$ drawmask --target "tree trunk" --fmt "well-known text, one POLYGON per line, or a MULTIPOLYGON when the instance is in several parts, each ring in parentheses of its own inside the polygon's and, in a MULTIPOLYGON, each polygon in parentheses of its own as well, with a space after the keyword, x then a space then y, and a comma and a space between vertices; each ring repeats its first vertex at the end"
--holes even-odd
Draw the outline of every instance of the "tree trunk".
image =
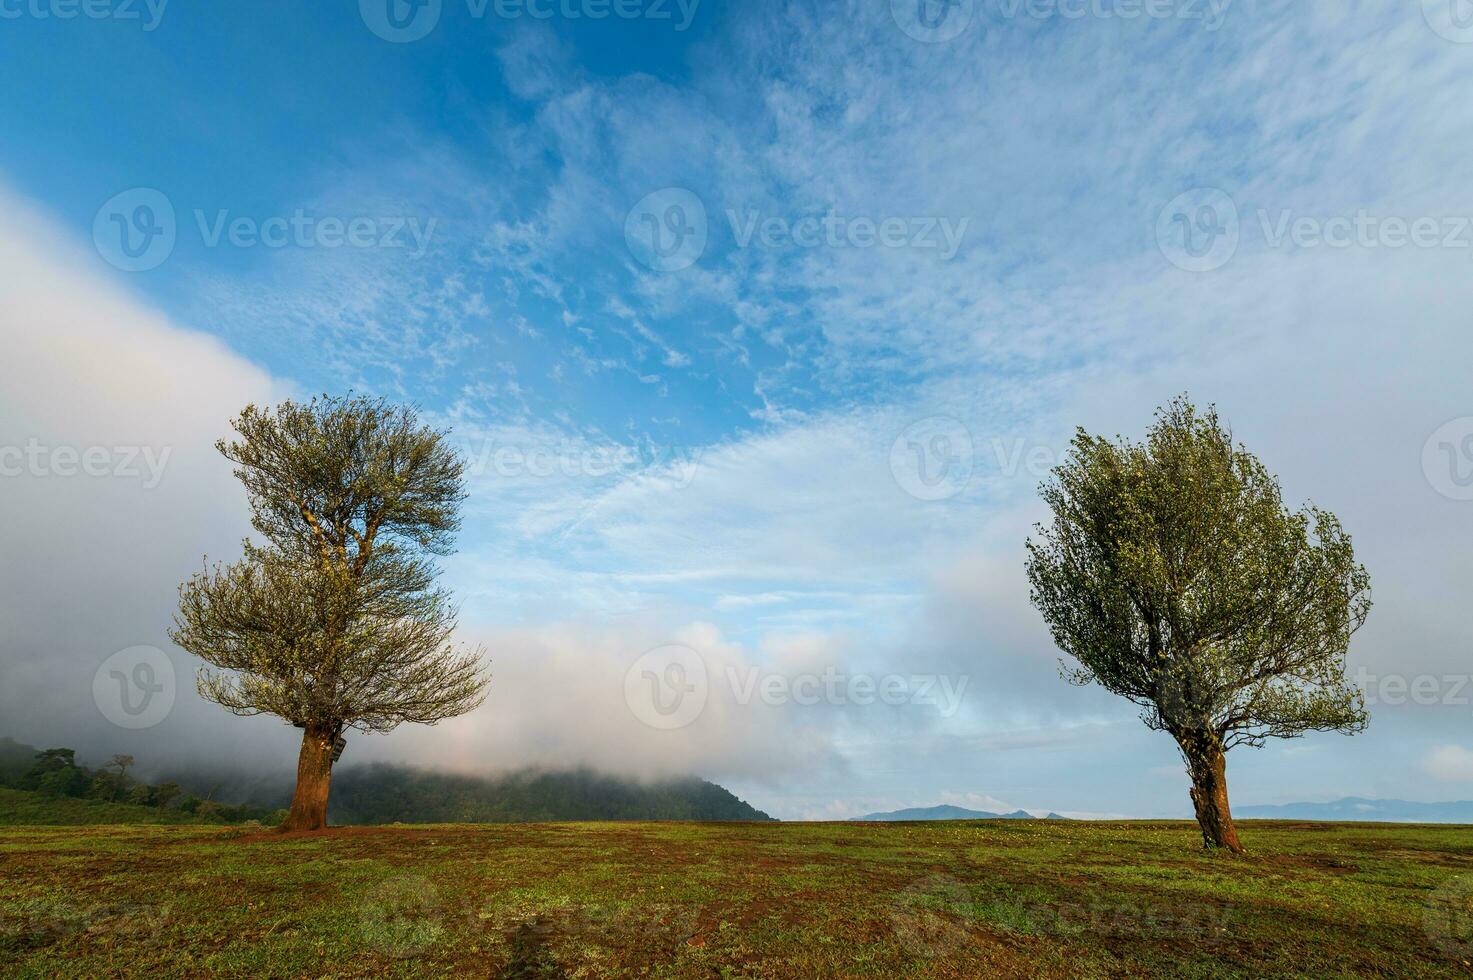
POLYGON ((1207 849, 1223 848, 1235 854, 1244 853, 1233 822, 1228 801, 1226 774, 1226 757, 1219 740, 1208 737, 1183 746, 1193 784, 1190 794, 1207 849))
POLYGON ((308 728, 304 735, 299 757, 296 787, 288 815, 281 828, 283 832, 321 830, 326 828, 334 740, 335 734, 321 729, 308 728))

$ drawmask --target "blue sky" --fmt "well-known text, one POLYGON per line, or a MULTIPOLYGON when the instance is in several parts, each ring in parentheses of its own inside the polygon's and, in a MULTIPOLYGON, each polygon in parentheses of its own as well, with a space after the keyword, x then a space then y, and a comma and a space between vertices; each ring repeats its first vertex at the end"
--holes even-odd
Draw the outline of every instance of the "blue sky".
MULTIPOLYGON (((39 515, 8 544, 44 571, 14 584, 11 709, 24 728, 76 739, 96 664, 114 650, 163 640, 174 586, 203 553, 230 558, 245 512, 210 444, 243 399, 358 389, 418 403, 474 460, 462 550, 445 564, 469 641, 485 644, 498 678, 477 716, 364 744, 362 754, 468 768, 585 763, 636 773, 700 772, 783 817, 841 816, 937 801, 1139 816, 1188 812, 1175 751, 1108 695, 1065 685, 1025 589, 1022 542, 1040 514, 1035 488, 1076 427, 1140 433, 1154 408, 1182 390, 1215 403, 1298 500, 1339 512, 1371 567, 1379 604, 1351 659, 1376 677, 1439 678, 1438 705, 1385 704, 1361 738, 1318 737, 1232 758, 1236 799, 1247 803, 1342 795, 1473 798, 1473 741, 1450 679, 1468 673, 1468 631, 1456 612, 1469 577, 1469 504, 1435 472, 1473 412, 1468 385, 1473 43, 1456 2, 1015 3, 1010 0, 814 2, 402 3, 382 3, 96 6, 109 16, 64 18, 52 0, 0 1, 0 198, 7 210, 5 444, 115 440, 171 447, 174 462, 151 492, 23 477, 5 485, 39 515), (741 704, 727 679, 752 669, 771 675, 967 679, 958 704, 741 704), (714 691, 702 716, 673 732, 630 718, 622 679, 641 654, 674 643, 700 652, 714 691), (78 575, 95 575, 92 616, 55 652, 44 652, 78 575), (46 544, 45 528, 75 529, 76 507, 98 514, 95 542, 121 566, 46 544), (34 696, 43 681, 82 706, 75 718, 34 696), (118 237, 167 227, 134 259, 118 237)), ((187 690, 192 665, 176 650, 182 701, 139 757, 227 724, 187 690)), ((290 758, 289 736, 267 722, 235 722, 219 752, 290 758)))

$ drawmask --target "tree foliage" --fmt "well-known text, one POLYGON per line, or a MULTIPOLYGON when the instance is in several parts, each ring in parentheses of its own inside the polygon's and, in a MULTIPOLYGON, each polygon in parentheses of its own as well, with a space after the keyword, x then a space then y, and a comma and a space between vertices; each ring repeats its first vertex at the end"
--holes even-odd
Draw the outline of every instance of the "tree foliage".
POLYGON ((405 722, 432 723, 470 710, 483 700, 486 682, 477 653, 457 651, 449 642, 457 621, 448 591, 436 586, 434 557, 448 553, 459 524, 463 463, 441 434, 420 426, 413 409, 361 397, 322 397, 304 405, 288 401, 273 410, 248 406, 233 423, 238 438, 217 443, 249 494, 253 526, 265 543, 245 542, 242 560, 201 572, 182 587, 174 641, 212 666, 199 672, 200 694, 239 715, 274 714, 309 730, 338 734, 345 728, 384 733, 405 722))
POLYGON ((1221 735, 1225 747, 1323 730, 1359 731, 1367 721, 1362 695, 1344 681, 1345 656, 1351 636, 1365 621, 1371 605, 1368 573, 1355 560, 1350 538, 1333 515, 1310 505, 1294 513, 1283 506, 1279 483, 1246 448, 1236 447, 1214 410, 1200 414, 1183 398, 1164 409, 1145 444, 1110 441, 1078 431, 1072 455, 1042 492, 1056 519, 1028 544, 1031 594, 1059 646, 1077 662, 1065 671, 1076 684, 1095 682, 1143 707, 1143 719, 1154 729, 1174 733, 1205 728, 1221 735))
POLYGON ((1097 683, 1140 706, 1147 726, 1173 735, 1196 779, 1212 780, 1210 769, 1227 749, 1318 731, 1359 732, 1367 723, 1363 695, 1345 682, 1345 660, 1351 636, 1366 620, 1371 604, 1368 573, 1355 559, 1350 538, 1333 515, 1310 504, 1294 512, 1284 506, 1279 482, 1225 429, 1214 408, 1200 414, 1184 396, 1162 409, 1144 443, 1113 441, 1078 430, 1070 457, 1041 491, 1054 519, 1028 543, 1031 595, 1059 647, 1073 660, 1063 670, 1075 684, 1097 683))

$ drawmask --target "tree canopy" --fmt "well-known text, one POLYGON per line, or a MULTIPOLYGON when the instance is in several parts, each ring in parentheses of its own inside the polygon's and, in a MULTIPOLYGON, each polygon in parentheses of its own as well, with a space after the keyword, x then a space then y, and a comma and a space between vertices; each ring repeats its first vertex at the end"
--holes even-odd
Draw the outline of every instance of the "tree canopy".
POLYGON ((1293 511, 1284 506, 1280 484, 1247 449, 1235 443, 1214 408, 1201 413, 1183 396, 1161 410, 1144 443, 1109 440, 1078 430, 1070 456, 1041 490, 1054 518, 1027 546, 1031 598, 1067 657, 1064 672, 1076 684, 1096 683, 1140 706, 1146 725, 1174 736, 1190 768, 1215 764, 1227 749, 1318 731, 1359 732, 1368 723, 1362 694, 1345 681, 1345 660, 1351 636, 1364 624, 1371 606, 1369 575, 1355 559, 1350 539, 1335 516, 1310 504, 1293 511))
POLYGON ((248 492, 253 526, 265 542, 246 541, 241 561, 204 570, 181 587, 174 641, 209 664, 198 673, 200 695, 239 715, 274 714, 305 730, 304 756, 311 742, 313 780, 321 780, 321 804, 310 819, 325 822, 326 776, 333 744, 346 728, 385 733, 406 722, 430 724, 471 710, 484 699, 487 682, 477 651, 460 651, 450 643, 457 616, 448 591, 436 585, 435 557, 450 552, 463 498, 463 461, 438 432, 421 425, 414 409, 377 399, 323 396, 305 404, 287 401, 273 410, 248 405, 232 423, 238 438, 216 444, 248 492))

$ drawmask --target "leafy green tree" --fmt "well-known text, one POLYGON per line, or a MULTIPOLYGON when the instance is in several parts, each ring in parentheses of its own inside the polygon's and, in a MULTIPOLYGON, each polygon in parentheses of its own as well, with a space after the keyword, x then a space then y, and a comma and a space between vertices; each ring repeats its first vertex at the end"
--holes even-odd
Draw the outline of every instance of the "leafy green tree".
POLYGON ((38 787, 42 794, 52 796, 65 796, 77 798, 85 797, 91 783, 86 770, 79 768, 74 769, 56 770, 42 778, 38 787))
POLYGON ((111 801, 121 800, 125 795, 125 787, 121 775, 106 769, 93 772, 87 792, 88 798, 111 801))
POLYGON ((87 793, 90 783, 86 772, 79 768, 63 768, 53 770, 40 777, 37 783, 37 790, 43 795, 51 797, 84 797, 87 793))
POLYGON ((1206 847, 1243 851, 1229 811, 1225 753, 1237 745, 1260 747, 1270 738, 1292 738, 1310 731, 1360 732, 1368 722, 1363 696, 1345 681, 1345 660, 1351 636, 1365 621, 1371 605, 1369 577, 1336 517, 1311 505, 1294 512, 1284 506, 1278 481, 1224 428, 1214 408, 1200 414, 1184 396, 1161 410, 1145 442, 1112 441, 1078 430, 1071 454, 1041 491, 1054 519, 1028 542, 1031 596, 1060 648, 1077 663, 1064 671, 1075 684, 1095 682, 1141 707, 1145 724, 1174 737, 1192 780, 1191 796, 1206 847))
POLYGON ((44 791, 54 795, 81 795, 85 792, 87 781, 85 772, 75 764, 75 750, 68 748, 51 748, 37 753, 31 766, 18 782, 18 786, 23 789, 44 791), (79 786, 77 793, 70 790, 79 786))
POLYGON ((102 768, 92 774, 87 795, 92 798, 114 801, 126 798, 129 782, 126 775, 127 770, 136 763, 132 755, 114 754, 102 768))
POLYGON ((232 423, 239 438, 216 444, 248 491, 254 527, 265 543, 245 542, 241 561, 205 570, 183 585, 173 640, 208 664, 197 677, 200 694, 238 715, 273 714, 304 730, 294 797, 283 830, 315 830, 325 827, 335 741, 348 729, 385 733, 406 722, 432 724, 480 705, 488 682, 476 653, 461 652, 448 643, 457 622, 448 592, 437 586, 433 557, 450 553, 463 496, 463 461, 439 432, 420 425, 414 410, 375 399, 325 396, 304 404, 287 401, 271 411, 249 405, 232 423))
POLYGON ((149 787, 149 805, 163 809, 171 806, 183 793, 182 787, 174 782, 166 782, 158 785, 149 787))

